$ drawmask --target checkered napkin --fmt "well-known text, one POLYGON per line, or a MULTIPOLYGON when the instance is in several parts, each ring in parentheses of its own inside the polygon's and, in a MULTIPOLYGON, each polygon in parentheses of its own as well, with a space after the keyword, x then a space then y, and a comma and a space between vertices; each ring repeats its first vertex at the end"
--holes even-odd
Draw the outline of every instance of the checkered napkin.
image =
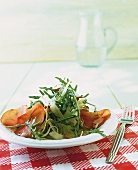
MULTIPOLYGON (((98 141, 85 145, 74 147, 62 149, 46 149, 32 148, 16 145, 0 139, 0 170, 34 170, 32 169, 39 170, 80 170, 78 169, 89 170, 138 170, 138 115, 138 111, 136 111, 136 116, 135 121, 132 125, 126 126, 124 138, 113 164, 106 164, 105 161, 110 149, 111 143, 114 137, 113 135, 98 141)), ((120 118, 120 112, 116 115, 120 118)))

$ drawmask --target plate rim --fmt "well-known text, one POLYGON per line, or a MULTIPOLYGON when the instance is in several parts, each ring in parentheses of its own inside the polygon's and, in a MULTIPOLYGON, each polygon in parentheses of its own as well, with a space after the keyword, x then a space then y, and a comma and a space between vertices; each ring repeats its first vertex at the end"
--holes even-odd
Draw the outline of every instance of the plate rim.
MULTIPOLYGON (((0 122, 0 138, 7 141, 11 143, 28 147, 37 148, 57 149, 62 148, 66 148, 78 146, 87 144, 98 141, 99 140, 104 138, 106 138, 101 135, 97 133, 93 133, 88 135, 75 138, 68 139, 54 140, 40 140, 28 138, 23 137, 19 136, 18 136, 9 130, 0 122), (6 136, 5 134, 6 131, 6 136)), ((114 110, 110 110, 111 114, 111 116, 99 129, 104 131, 105 130, 104 128, 108 128, 105 126, 108 126, 112 120, 114 120, 112 126, 112 128, 109 128, 109 131, 106 130, 104 133, 108 136, 113 133, 113 132, 116 128, 118 124, 118 119, 116 114, 114 110)))

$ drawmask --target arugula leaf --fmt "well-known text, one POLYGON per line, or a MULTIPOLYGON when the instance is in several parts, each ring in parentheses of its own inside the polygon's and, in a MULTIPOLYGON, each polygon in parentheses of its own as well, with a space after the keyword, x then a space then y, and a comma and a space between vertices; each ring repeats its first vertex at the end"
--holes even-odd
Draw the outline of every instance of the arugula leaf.
POLYGON ((97 133, 98 133, 104 137, 108 137, 103 133, 104 132, 97 128, 95 129, 90 129, 90 130, 86 132, 86 134, 97 133))
POLYGON ((38 99, 42 96, 29 96, 29 98, 38 99))

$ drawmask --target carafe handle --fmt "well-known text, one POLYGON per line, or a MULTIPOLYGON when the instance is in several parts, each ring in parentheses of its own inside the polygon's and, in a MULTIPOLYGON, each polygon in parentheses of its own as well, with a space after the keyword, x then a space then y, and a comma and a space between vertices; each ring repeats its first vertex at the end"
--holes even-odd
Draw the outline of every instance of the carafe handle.
POLYGON ((114 37, 113 36, 113 41, 111 42, 109 46, 108 45, 107 43, 107 55, 111 52, 117 43, 118 39, 118 35, 116 30, 111 27, 106 27, 108 28, 104 28, 104 34, 107 42, 107 35, 109 31, 112 32, 112 33, 114 37))

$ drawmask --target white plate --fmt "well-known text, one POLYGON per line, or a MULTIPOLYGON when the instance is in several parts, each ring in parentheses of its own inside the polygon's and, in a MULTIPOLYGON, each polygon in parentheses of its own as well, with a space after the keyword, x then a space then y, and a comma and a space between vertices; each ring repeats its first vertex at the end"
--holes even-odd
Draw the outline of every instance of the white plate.
MULTIPOLYGON (((18 136, 13 133, 0 123, 0 137, 5 140, 9 142, 14 143, 19 145, 23 145, 28 147, 39 148, 49 148, 53 149, 60 148, 65 148, 82 145, 97 141, 103 138, 105 138, 99 134, 95 133, 87 135, 88 136, 83 136, 76 138, 69 139, 55 140, 41 140, 26 138, 18 136)), ((104 131, 104 134, 109 135, 115 130, 118 124, 118 120, 116 115, 114 111, 111 111, 111 117, 99 128, 104 131)))

